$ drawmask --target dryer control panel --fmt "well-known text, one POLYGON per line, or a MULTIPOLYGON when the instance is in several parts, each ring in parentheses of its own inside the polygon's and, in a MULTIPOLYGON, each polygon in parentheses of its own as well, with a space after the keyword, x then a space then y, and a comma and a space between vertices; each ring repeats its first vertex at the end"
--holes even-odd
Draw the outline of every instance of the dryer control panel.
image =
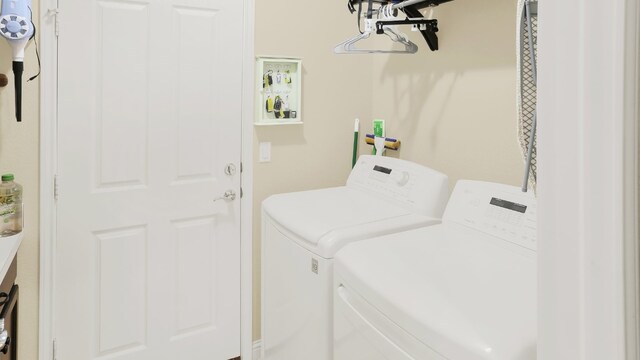
POLYGON ((454 222, 536 251, 537 247, 536 242, 537 238, 536 199, 532 192, 523 193, 520 188, 501 184, 476 181, 461 180, 457 183, 444 215, 443 222, 454 222))
MULTIPOLYGON (((363 155, 358 160, 347 181, 347 186, 356 187, 368 192, 373 196, 377 196, 407 208, 413 212, 427 216, 438 218, 442 217, 448 196, 448 176, 429 168, 408 161, 387 157, 363 155)), ((379 210, 384 211, 384 207, 379 210)))

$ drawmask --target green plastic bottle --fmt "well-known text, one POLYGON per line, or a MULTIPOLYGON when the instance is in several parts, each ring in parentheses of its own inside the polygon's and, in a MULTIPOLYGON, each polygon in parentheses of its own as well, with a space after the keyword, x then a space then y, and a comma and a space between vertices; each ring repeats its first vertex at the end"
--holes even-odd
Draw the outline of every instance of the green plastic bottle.
POLYGON ((14 181, 14 174, 5 174, 1 176, 2 182, 0 185, 0 237, 5 237, 17 234, 21 232, 23 227, 23 215, 22 186, 15 182, 14 181))

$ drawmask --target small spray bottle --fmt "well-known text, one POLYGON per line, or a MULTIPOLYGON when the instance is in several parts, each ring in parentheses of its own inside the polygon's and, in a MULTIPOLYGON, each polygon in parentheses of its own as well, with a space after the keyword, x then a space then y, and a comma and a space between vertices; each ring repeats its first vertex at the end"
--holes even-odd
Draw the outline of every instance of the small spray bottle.
POLYGON ((25 48, 35 31, 31 18, 32 17, 31 0, 3 0, 0 15, 0 35, 6 38, 13 51, 13 62, 12 66, 14 75, 15 95, 15 109, 17 122, 21 122, 22 84, 22 76, 24 69, 24 56, 25 48))
POLYGON ((374 139, 374 148, 372 154, 381 156, 383 154, 384 150, 385 124, 385 120, 379 119, 374 119, 373 124, 373 130, 375 138, 374 139))

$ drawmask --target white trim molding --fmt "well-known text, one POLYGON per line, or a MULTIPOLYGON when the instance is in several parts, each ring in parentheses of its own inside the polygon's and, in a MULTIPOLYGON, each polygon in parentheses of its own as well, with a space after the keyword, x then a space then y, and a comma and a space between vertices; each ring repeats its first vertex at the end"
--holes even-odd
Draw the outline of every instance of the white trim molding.
POLYGON ((626 241, 624 228, 625 208, 625 128, 632 113, 625 110, 631 97, 627 66, 627 30, 637 20, 626 17, 625 10, 635 0, 610 0, 606 5, 594 0, 567 0, 563 1, 546 1, 541 4, 538 47, 539 61, 538 196, 539 222, 538 227, 539 299, 538 358, 546 360, 624 360, 627 354, 625 266, 630 266, 625 260, 626 241))
POLYGON ((640 7, 636 0, 630 0, 626 3, 625 66, 624 132, 624 163, 624 252, 625 288, 626 360, 636 360, 640 358, 639 323, 639 302, 640 258, 639 235, 640 219, 638 210, 639 190, 639 162, 640 158, 638 145, 640 128, 639 123, 638 101, 640 97, 639 87, 640 83, 640 19, 640 7))
POLYGON ((261 340, 256 340, 258 341, 253 342, 253 355, 252 360, 262 360, 262 356, 261 354, 262 348, 262 344, 261 340))
POLYGON ((242 118, 242 167, 241 185, 242 189, 241 208, 241 345, 241 358, 247 358, 253 355, 254 348, 253 343, 253 162, 254 96, 254 78, 255 66, 254 53, 255 4, 255 0, 244 0, 244 35, 243 46, 244 50, 242 104, 243 109, 242 118))
POLYGON ((53 318, 54 300, 53 293, 56 221, 55 214, 54 185, 57 157, 56 148, 57 100, 57 43, 56 28, 58 0, 39 0, 40 13, 38 33, 39 37, 41 64, 42 68, 40 80, 40 231, 39 306, 39 360, 51 360, 53 356, 53 318))

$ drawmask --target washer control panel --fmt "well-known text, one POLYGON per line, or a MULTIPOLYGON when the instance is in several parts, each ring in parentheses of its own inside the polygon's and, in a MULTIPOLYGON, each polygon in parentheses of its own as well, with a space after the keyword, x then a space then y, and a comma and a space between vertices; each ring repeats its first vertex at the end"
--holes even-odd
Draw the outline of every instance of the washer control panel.
POLYGON ((351 173, 347 182, 347 186, 354 186, 369 192, 374 196, 379 196, 403 206, 410 208, 419 213, 440 218, 444 209, 448 195, 448 180, 447 176, 432 169, 408 161, 387 157, 363 155, 359 159, 351 173))
POLYGON ((523 193, 520 188, 506 185, 485 182, 462 180, 457 183, 444 215, 443 222, 454 222, 522 246, 535 251, 537 247, 537 239, 536 200, 532 192, 523 193))

